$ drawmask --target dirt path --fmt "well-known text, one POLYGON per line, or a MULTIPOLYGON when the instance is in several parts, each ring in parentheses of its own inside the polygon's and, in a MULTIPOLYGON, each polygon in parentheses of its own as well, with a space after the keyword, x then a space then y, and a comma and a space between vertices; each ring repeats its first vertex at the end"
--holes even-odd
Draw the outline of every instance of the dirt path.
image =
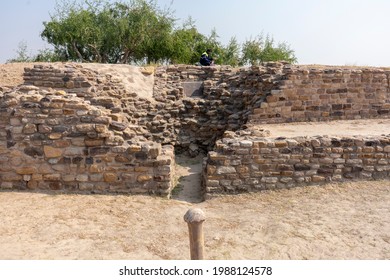
POLYGON ((184 201, 192 203, 199 203, 203 201, 203 197, 201 191, 201 181, 202 163, 204 155, 201 154, 194 158, 190 158, 182 155, 176 155, 176 175, 177 184, 173 192, 172 198, 180 201, 184 201))

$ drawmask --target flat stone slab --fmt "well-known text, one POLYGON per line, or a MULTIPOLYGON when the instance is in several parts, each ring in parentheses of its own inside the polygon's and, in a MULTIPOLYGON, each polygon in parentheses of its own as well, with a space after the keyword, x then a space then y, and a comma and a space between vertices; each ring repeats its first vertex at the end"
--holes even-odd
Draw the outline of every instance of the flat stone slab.
POLYGON ((203 96, 203 81, 195 81, 193 82, 182 82, 182 84, 184 91, 184 95, 188 97, 196 97, 203 96))

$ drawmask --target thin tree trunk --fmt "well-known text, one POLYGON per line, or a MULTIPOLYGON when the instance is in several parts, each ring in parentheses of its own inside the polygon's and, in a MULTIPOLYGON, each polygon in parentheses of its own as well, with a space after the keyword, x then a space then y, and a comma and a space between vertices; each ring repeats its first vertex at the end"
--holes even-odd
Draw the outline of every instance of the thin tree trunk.
POLYGON ((128 61, 129 55, 130 57, 130 52, 129 50, 125 50, 125 52, 121 60, 121 63, 126 64, 128 61))
POLYGON ((75 42, 73 40, 72 44, 73 48, 76 53, 78 57, 81 61, 82 62, 84 62, 85 61, 82 56, 77 47, 75 42))
POLYGON ((99 52, 97 48, 95 48, 97 47, 91 44, 87 45, 90 47, 94 50, 95 56, 96 57, 95 62, 100 63, 102 63, 102 57, 99 52))

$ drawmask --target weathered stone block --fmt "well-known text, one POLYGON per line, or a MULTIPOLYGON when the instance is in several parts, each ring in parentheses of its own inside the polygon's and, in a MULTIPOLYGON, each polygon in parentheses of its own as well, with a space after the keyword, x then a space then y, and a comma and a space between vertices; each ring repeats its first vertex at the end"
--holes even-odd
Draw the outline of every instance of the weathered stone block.
POLYGON ((109 183, 116 182, 118 179, 117 175, 114 173, 104 173, 103 178, 104 176, 104 181, 109 183))
POLYGON ((93 191, 94 189, 94 185, 93 183, 81 182, 83 183, 79 183, 79 190, 84 191, 93 191))
POLYGON ((52 140, 56 140, 61 139, 63 135, 61 134, 63 133, 50 133, 48 136, 49 139, 52 140))
POLYGON ((326 180, 327 179, 323 176, 313 175, 311 178, 312 182, 322 182, 326 180))
POLYGON ((207 180, 207 186, 212 188, 215 187, 219 187, 220 185, 220 184, 219 180, 207 180))
POLYGON ((38 157, 43 156, 44 153, 41 147, 27 147, 24 149, 24 153, 32 157, 38 157))
POLYGON ((72 182, 76 180, 76 175, 72 174, 66 174, 62 175, 62 180, 65 182, 72 182))
POLYGON ((61 157, 63 153, 63 149, 57 148, 55 148, 51 146, 44 146, 44 154, 46 158, 54 158, 61 157))
POLYGON ((153 176, 149 175, 140 175, 138 176, 137 177, 137 182, 143 183, 146 182, 151 181, 153 178, 153 176))
POLYGON ((88 179, 88 175, 84 174, 78 174, 76 177, 76 181, 81 182, 87 182, 89 178, 88 179))
POLYGON ((75 126, 75 127, 77 131, 86 133, 87 132, 95 132, 95 124, 79 124, 75 126))
POLYGON ((102 139, 89 139, 87 138, 84 140, 85 146, 90 147, 102 146, 104 144, 104 140, 102 139))
POLYGON ((139 152, 141 151, 141 147, 142 146, 133 144, 131 145, 130 146, 127 151, 128 153, 132 153, 139 152))
POLYGON ((217 167, 216 174, 219 175, 223 174, 236 173, 236 171, 235 167, 229 166, 219 166, 221 167, 217 167))
POLYGON ((139 166, 135 167, 134 166, 134 171, 137 172, 146 172, 151 171, 149 167, 139 166))
POLYGON ((241 174, 244 173, 248 173, 249 171, 249 167, 247 166, 238 166, 234 169, 236 169, 237 173, 241 174))
POLYGON ((106 125, 102 124, 96 124, 95 127, 95 131, 99 133, 106 133, 108 130, 106 125))
POLYGON ((70 146, 70 141, 68 140, 55 140, 57 141, 53 141, 53 146, 56 148, 65 148, 70 146))
POLYGON ((108 153, 110 149, 109 147, 93 147, 89 149, 90 155, 93 156, 100 155, 104 155, 108 153))
POLYGON ((21 167, 16 169, 16 173, 22 175, 33 174, 37 173, 37 168, 34 166, 24 166, 26 167, 21 167))
POLYGON ((110 128, 117 131, 123 131, 129 126, 125 123, 114 121, 112 121, 110 125, 110 128))
POLYGON ((249 148, 253 146, 253 142, 248 140, 243 140, 239 142, 241 147, 249 148))
POLYGON ((61 174, 57 173, 53 173, 51 174, 46 174, 43 176, 43 180, 50 181, 60 181, 61 177, 61 174))
POLYGON ((103 175, 99 173, 100 174, 92 174, 88 177, 90 177, 90 181, 95 182, 99 182, 103 181, 103 175))
POLYGON ((261 177, 261 182, 269 184, 275 184, 280 180, 276 177, 263 177, 262 179, 261 177))
POLYGON ((1 189, 12 189, 13 187, 13 183, 11 182, 1 182, 1 189))
POLYGON ((32 134, 37 132, 37 126, 34 124, 26 124, 23 129, 23 133, 28 134, 32 134))

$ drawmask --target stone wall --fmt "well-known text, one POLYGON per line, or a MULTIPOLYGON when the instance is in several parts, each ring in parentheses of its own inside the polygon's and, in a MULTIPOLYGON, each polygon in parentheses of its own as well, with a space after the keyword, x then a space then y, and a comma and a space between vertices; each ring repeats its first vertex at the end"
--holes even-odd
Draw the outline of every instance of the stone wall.
MULTIPOLYGON (((246 124, 248 117, 255 108, 260 106, 266 95, 276 88, 283 75, 282 71, 283 63, 267 63, 262 66, 247 68, 234 69, 228 66, 202 67, 185 65, 161 67, 156 69, 155 78, 154 97, 166 105, 161 106, 160 115, 167 115, 177 118, 174 127, 176 132, 174 136, 175 140, 173 144, 177 147, 187 147, 192 143, 203 147, 207 150, 213 150, 215 141, 221 137, 226 130, 239 130, 246 124), (196 84, 196 82, 201 83, 201 93, 194 96, 185 93, 186 84, 196 84)), ((149 126, 149 131, 157 128, 149 126)), ((163 130, 167 131, 166 127, 159 127, 163 130)), ((167 123, 174 123, 170 118, 167 123)), ((149 119, 144 123, 150 123, 149 119)))
POLYGON ((202 149, 212 149, 214 143, 226 129, 239 130, 244 123, 252 104, 257 104, 273 86, 272 80, 258 79, 259 75, 280 71, 281 64, 272 64, 254 69, 234 69, 227 67, 170 66, 157 68, 155 72, 147 69, 121 65, 110 66, 104 65, 65 63, 39 64, 25 69, 23 85, 1 96, 0 146, 1 150, 1 189, 51 189, 73 191, 152 193, 168 195, 173 186, 174 146, 177 150, 188 151, 195 156, 202 149), (197 82, 202 88, 196 96, 185 96, 186 83, 197 82))
POLYGON ((2 100, 0 108, 0 185, 1 189, 60 190, 68 192, 81 192, 85 191, 97 193, 114 192, 158 194, 168 196, 173 187, 174 163, 174 147, 133 137, 129 140, 127 129, 128 124, 117 119, 109 109, 89 104, 90 102, 73 94, 54 90, 50 91, 42 90, 34 86, 21 86, 14 92, 6 93, 2 100))
POLYGON ((273 189, 288 188, 305 185, 316 184, 326 182, 338 182, 347 180, 372 179, 382 179, 390 177, 390 135, 378 137, 305 137, 283 138, 254 137, 250 133, 246 136, 234 135, 225 135, 229 137, 217 141, 215 151, 209 152, 205 164, 205 174, 203 183, 204 191, 208 197, 216 194, 250 192, 273 189))
POLYGON ((259 108, 254 108, 253 113, 250 117, 250 123, 277 123, 311 121, 324 121, 346 119, 354 119, 381 118, 390 116, 390 91, 389 80, 390 70, 386 70, 377 68, 366 68, 358 69, 331 67, 326 68, 312 67, 294 67, 286 66, 283 70, 285 77, 279 84, 278 88, 271 91, 259 108))
POLYGON ((293 66, 278 62, 237 69, 226 66, 207 67, 180 65, 151 68, 142 68, 125 65, 106 65, 67 63, 43 64, 25 69, 24 84, 13 89, 3 89, 0 98, 0 185, 2 189, 58 189, 66 191, 153 193, 169 196, 173 183, 174 152, 187 152, 194 157, 202 150, 209 152, 204 168, 204 190, 210 194, 290 187, 313 182, 334 181, 349 179, 388 177, 389 150, 388 137, 375 138, 295 138, 287 139, 269 138, 266 131, 255 124, 300 121, 321 121, 343 119, 390 117, 389 71, 382 69, 354 69, 293 66))

